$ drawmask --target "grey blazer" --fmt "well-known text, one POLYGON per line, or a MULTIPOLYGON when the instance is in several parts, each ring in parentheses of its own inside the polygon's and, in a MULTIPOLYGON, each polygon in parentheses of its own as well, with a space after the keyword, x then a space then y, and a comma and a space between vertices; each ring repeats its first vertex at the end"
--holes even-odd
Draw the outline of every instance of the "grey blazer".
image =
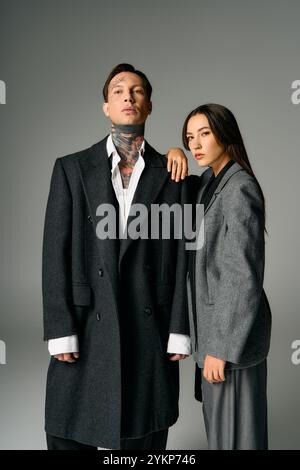
MULTIPOLYGON (((262 199, 254 179, 239 164, 234 163, 225 174, 205 211, 204 220, 204 246, 196 252, 195 269, 195 292, 192 293, 189 272, 187 279, 190 327, 194 359, 202 368, 204 359, 207 354, 226 360, 226 368, 242 368, 257 364, 267 356, 270 344, 271 322, 271 314, 269 304, 263 288, 265 255, 264 244, 264 220, 262 199), (196 313, 192 308, 192 296, 195 296, 196 313)), ((204 189, 212 173, 210 168, 202 174, 197 200, 199 204, 204 189)))

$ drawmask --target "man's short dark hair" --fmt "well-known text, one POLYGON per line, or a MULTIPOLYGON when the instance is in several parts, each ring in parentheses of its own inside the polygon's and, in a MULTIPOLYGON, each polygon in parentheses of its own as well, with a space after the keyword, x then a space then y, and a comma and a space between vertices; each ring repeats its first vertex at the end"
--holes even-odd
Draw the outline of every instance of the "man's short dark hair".
POLYGON ((148 79, 144 73, 140 71, 135 69, 131 64, 125 63, 121 63, 123 64, 119 64, 113 68, 107 78, 103 88, 103 93, 104 101, 107 102, 108 100, 108 91, 109 85, 114 76, 122 72, 130 72, 135 74, 142 78, 143 84, 149 101, 151 100, 152 88, 152 87, 148 79))

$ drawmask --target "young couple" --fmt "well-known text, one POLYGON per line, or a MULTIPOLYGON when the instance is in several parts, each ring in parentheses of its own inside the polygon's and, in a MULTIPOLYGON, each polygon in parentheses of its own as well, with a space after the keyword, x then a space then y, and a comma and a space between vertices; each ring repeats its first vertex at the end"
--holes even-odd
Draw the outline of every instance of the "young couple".
POLYGON ((152 107, 151 99, 152 87, 145 74, 128 64, 120 64, 111 71, 103 88, 104 112, 111 122, 110 135, 86 150, 57 159, 54 166, 45 216, 42 281, 43 289, 44 333, 51 357, 47 378, 46 411, 47 449, 95 450, 100 449, 166 449, 169 428, 178 419, 179 375, 178 362, 192 353, 196 363, 196 397, 202 399, 209 449, 267 449, 266 359, 270 343, 271 313, 263 288, 265 213, 264 196, 250 164, 236 120, 229 110, 218 104, 203 105, 192 111, 183 123, 183 146, 192 152, 200 167, 210 167, 199 177, 187 176, 187 159, 181 149, 170 149, 167 159, 152 148, 144 138, 144 126, 152 107), (190 204, 204 204, 204 245, 200 250, 186 251, 184 240, 172 239, 114 238, 98 239, 96 232, 100 204, 112 204, 118 212, 118 227, 123 233, 132 218, 130 211, 132 204, 144 204, 149 210, 152 204, 190 204))

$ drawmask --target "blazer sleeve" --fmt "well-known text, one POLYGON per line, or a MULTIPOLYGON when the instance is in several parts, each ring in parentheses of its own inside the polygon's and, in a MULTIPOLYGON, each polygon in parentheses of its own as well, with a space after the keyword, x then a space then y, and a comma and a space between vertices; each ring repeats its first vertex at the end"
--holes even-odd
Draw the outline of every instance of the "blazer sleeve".
POLYGON ((50 189, 46 208, 43 241, 42 264, 42 284, 43 306, 44 330, 44 340, 72 335, 76 333, 75 321, 72 312, 72 288, 71 265, 72 239, 72 198, 70 189, 62 163, 61 158, 57 158, 55 162, 50 185, 50 189))
POLYGON ((208 347, 207 354, 238 364, 240 362, 244 347, 259 309, 263 287, 265 253, 264 248, 264 212, 262 198, 257 185, 250 176, 233 189, 232 184, 223 199, 225 230, 220 278, 218 283, 208 339, 208 347))

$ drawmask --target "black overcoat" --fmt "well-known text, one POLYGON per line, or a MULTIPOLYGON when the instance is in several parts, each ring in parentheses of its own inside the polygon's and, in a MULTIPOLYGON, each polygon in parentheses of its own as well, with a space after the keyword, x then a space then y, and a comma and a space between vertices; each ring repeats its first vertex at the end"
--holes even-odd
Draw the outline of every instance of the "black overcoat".
MULTIPOLYGON (((189 334, 186 288, 186 258, 182 241, 175 239, 150 239, 100 240, 96 232, 98 220, 97 209, 100 204, 112 204, 118 207, 113 188, 105 139, 88 149, 57 159, 54 165, 46 211, 44 231, 42 281, 44 321, 44 340, 77 334, 79 339, 80 357, 76 363, 61 362, 51 357, 47 378, 45 429, 50 434, 92 445, 109 448, 120 448, 120 437, 138 437, 169 427, 177 420, 179 387, 178 363, 170 361, 166 351, 169 333, 189 334)), ((166 168, 166 158, 158 153, 146 141, 144 157, 145 165, 132 204, 141 203, 150 208, 151 204, 185 204, 185 185, 171 180, 166 168)))

